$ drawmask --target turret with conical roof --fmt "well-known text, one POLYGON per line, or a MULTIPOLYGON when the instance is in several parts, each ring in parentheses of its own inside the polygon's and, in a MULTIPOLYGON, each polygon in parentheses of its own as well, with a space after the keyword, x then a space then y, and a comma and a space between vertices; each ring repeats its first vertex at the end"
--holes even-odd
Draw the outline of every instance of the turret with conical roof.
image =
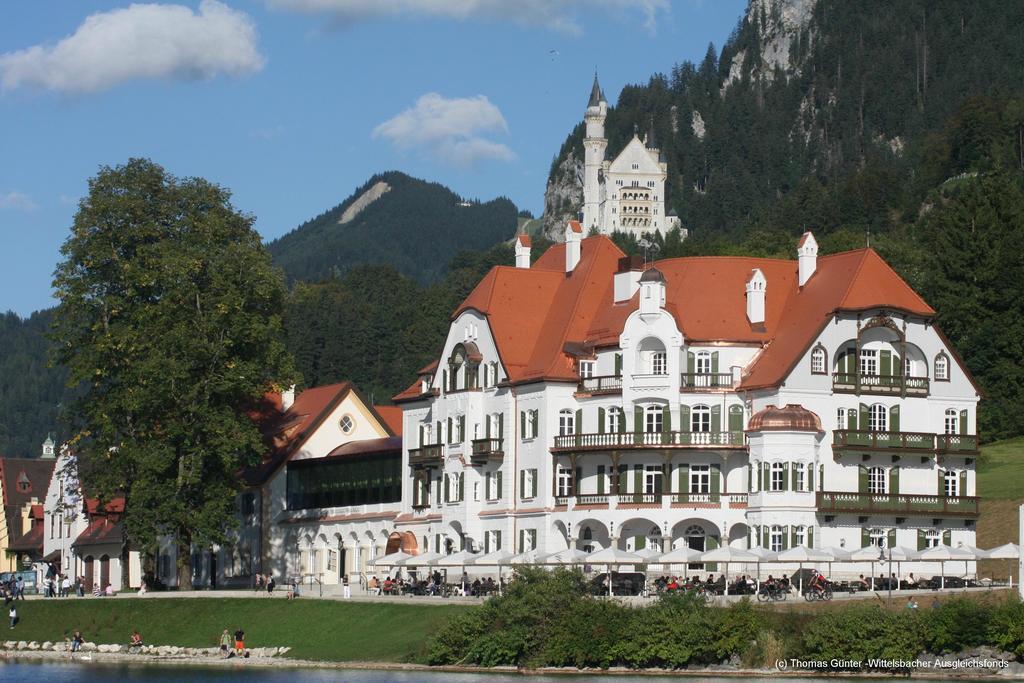
POLYGON ((599 107, 601 102, 606 102, 606 100, 602 90, 599 84, 597 73, 595 72, 594 79, 590 96, 588 107, 599 107))
POLYGON ((600 227, 600 174, 605 158, 607 143, 604 132, 604 125, 608 106, 595 73, 589 104, 585 113, 586 136, 584 140, 584 191, 583 224, 586 231, 600 227))

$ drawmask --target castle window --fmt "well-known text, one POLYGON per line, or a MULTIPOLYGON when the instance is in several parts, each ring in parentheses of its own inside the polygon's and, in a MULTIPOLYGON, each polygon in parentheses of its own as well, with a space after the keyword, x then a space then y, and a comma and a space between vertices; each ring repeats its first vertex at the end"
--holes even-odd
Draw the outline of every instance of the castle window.
POLYGON ((659 351, 652 354, 651 369, 651 374, 656 375, 665 375, 668 373, 667 368, 667 357, 666 353, 662 351, 659 351))
POLYGON ((807 538, 806 527, 802 526, 795 526, 793 529, 793 536, 794 546, 807 546, 807 538))
POLYGON ((783 491, 785 484, 785 469, 783 463, 779 462, 771 463, 770 474, 770 491, 783 491))
POLYGON ((710 425, 711 411, 708 405, 701 404, 693 407, 691 414, 691 432, 705 433, 710 432, 710 425))
POLYGON ((690 470, 689 492, 697 494, 706 494, 710 492, 710 466, 706 464, 702 465, 691 465, 690 470))
POLYGON ((953 470, 947 470, 944 475, 944 492, 947 497, 957 497, 962 494, 959 489, 959 477, 957 472, 953 470))
POLYGON ((579 361, 579 376, 583 379, 590 378, 594 376, 594 361, 579 361))
POLYGON ((783 528, 777 524, 771 527, 769 539, 770 541, 770 545, 769 549, 773 552, 779 552, 783 550, 783 528))
POLYGON ((645 433, 659 433, 663 431, 663 410, 661 406, 655 404, 644 407, 645 421, 645 433))
POLYGON ((615 433, 619 432, 622 418, 622 410, 617 407, 610 407, 607 412, 607 433, 615 433))
POLYGON ((868 416, 869 419, 868 426, 869 431, 876 432, 883 432, 888 431, 888 409, 883 404, 874 404, 870 406, 868 416))

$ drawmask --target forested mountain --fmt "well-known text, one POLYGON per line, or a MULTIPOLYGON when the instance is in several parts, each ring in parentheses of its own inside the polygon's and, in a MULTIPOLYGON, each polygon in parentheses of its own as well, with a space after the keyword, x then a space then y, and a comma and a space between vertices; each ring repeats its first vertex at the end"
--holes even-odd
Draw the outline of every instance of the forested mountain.
POLYGON ((509 199, 498 198, 485 203, 464 199, 439 183, 430 183, 393 171, 374 176, 343 202, 269 244, 270 251, 276 263, 283 268, 289 281, 315 281, 341 274, 360 264, 386 265, 422 283, 436 282, 443 274, 454 254, 463 250, 485 250, 515 235, 517 223, 517 209, 509 199))
POLYGON ((0 316, 0 388, 0 456, 21 457, 35 457, 40 454, 41 446, 48 433, 53 432, 55 439, 64 435, 57 419, 59 407, 67 393, 64 387, 65 370, 47 368, 49 343, 46 338, 53 310, 46 310, 23 320, 13 313, 0 316))

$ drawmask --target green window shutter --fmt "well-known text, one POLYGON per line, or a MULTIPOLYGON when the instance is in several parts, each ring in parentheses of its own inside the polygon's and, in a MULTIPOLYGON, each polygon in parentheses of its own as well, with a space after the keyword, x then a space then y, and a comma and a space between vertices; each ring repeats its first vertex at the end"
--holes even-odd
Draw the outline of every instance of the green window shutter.
POLYGON ((503 474, 501 470, 498 470, 495 474, 495 498, 499 499, 503 498, 503 474))
POLYGON ((525 483, 526 483, 526 470, 520 470, 520 480, 519 482, 520 498, 525 500, 528 496, 527 495, 525 483))
POLYGON ((525 552, 525 530, 521 529, 519 531, 519 547, 518 552, 520 553, 525 552))
POLYGON ((748 492, 754 492, 753 483, 753 472, 752 465, 748 465, 747 472, 748 470, 748 492))
POLYGON ((623 357, 621 353, 616 353, 614 357, 614 375, 617 377, 621 377, 622 373, 623 361, 623 357))
POLYGON ((491 472, 486 472, 485 475, 485 498, 490 501, 491 498, 491 472))
POLYGON ((771 465, 767 462, 762 463, 763 481, 764 488, 761 490, 766 491, 770 490, 771 486, 771 465))
POLYGON ((583 476, 582 471, 582 467, 575 467, 575 475, 573 483, 573 489, 572 491, 573 495, 579 495, 581 488, 581 484, 583 476))
MULTIPOLYGON (((763 480, 763 468, 761 465, 757 465, 757 491, 764 491, 763 480)), ((754 465, 751 465, 752 468, 754 465)))
POLYGON ((868 431, 870 427, 870 422, 868 417, 869 407, 865 404, 859 404, 859 417, 860 429, 863 431, 868 431))
POLYGON ((881 376, 890 376, 894 374, 892 371, 893 368, 892 363, 892 353, 888 350, 880 350, 879 371, 881 376))
POLYGON ((867 528, 862 528, 861 541, 861 547, 864 548, 868 547, 870 544, 870 537, 869 532, 867 528))
POLYGON ((848 430, 853 431, 857 431, 858 427, 858 417, 857 410, 853 408, 847 410, 847 420, 848 424, 847 426, 848 430))
POLYGON ((526 411, 520 411, 520 438, 523 439, 527 438, 526 427, 526 411))
POLYGON ((819 489, 825 491, 824 477, 824 464, 819 465, 819 470, 818 483, 819 489))
POLYGON ((504 413, 498 413, 498 438, 501 439, 503 438, 504 424, 504 413))
POLYGON ((719 372, 719 351, 714 351, 711 355, 711 371, 714 375, 719 372))
POLYGON ((421 424, 418 429, 418 437, 419 435, 418 443, 420 446, 424 446, 424 426, 421 424))
POLYGON ((686 369, 688 375, 693 375, 695 371, 695 352, 687 352, 687 371, 686 369))
POLYGON ((643 550, 646 546, 646 537, 641 535, 640 536, 636 536, 634 540, 635 548, 636 551, 643 550))
POLYGON ((598 433, 605 434, 605 409, 602 407, 598 407, 598 433))
POLYGON ((691 432, 692 426, 690 415, 690 407, 687 405, 680 405, 680 431, 685 432, 691 432))
POLYGON ((808 548, 813 548, 814 544, 813 539, 814 531, 813 527, 808 526, 806 530, 806 543, 808 548))
POLYGON ((717 463, 711 463, 709 470, 709 478, 710 492, 714 497, 712 499, 713 501, 717 500, 716 496, 721 493, 721 466, 717 463))
POLYGON ((461 502, 464 500, 465 478, 465 473, 461 471, 458 475, 458 501, 461 502))
POLYGON ((436 480, 435 487, 435 498, 436 504, 440 505, 442 498, 442 481, 440 477, 436 480))
POLYGON ((856 350, 852 349, 845 355, 846 370, 846 374, 851 375, 855 375, 857 371, 857 364, 856 350))
POLYGON ((951 531, 947 529, 942 532, 942 541, 943 545, 949 546, 951 543, 951 531))
POLYGON ((667 404, 666 406, 664 406, 662 411, 663 421, 663 426, 662 430, 666 435, 672 431, 671 422, 671 412, 670 408, 667 404))
POLYGON ((458 420, 459 430, 458 438, 459 442, 465 441, 466 435, 466 428, 465 430, 466 423, 466 419, 465 415, 461 415, 458 420))
POLYGON ((627 429, 625 417, 625 413, 622 409, 618 408, 613 409, 617 411, 618 417, 618 421, 617 421, 619 433, 625 433, 627 429))
POLYGON ((538 482, 539 478, 537 469, 532 469, 532 496, 536 499, 538 492, 538 482))
POLYGON ((454 433, 452 427, 452 418, 448 417, 446 421, 446 431, 448 443, 454 443, 454 433))
POLYGON ((926 532, 922 529, 918 529, 917 534, 917 550, 920 551, 925 549, 927 545, 926 532))
POLYGON ((530 549, 535 550, 537 546, 537 533, 536 529, 528 529, 528 535, 530 542, 530 549))
POLYGON ((969 434, 968 423, 968 412, 966 409, 960 411, 959 422, 960 435, 965 435, 969 434))
POLYGON ((945 473, 940 467, 937 471, 937 493, 940 497, 945 495, 945 473))
POLYGON ((671 486, 670 478, 671 476, 670 466, 668 462, 663 462, 661 466, 662 473, 661 482, 661 493, 665 494, 670 492, 671 486))
POLYGON ((889 494, 894 495, 899 494, 900 472, 900 467, 894 465, 889 472, 889 494))
POLYGON ((491 533, 484 533, 484 553, 486 554, 491 552, 491 533))
POLYGON ((579 435, 584 432, 583 425, 583 413, 582 409, 578 409, 575 413, 575 419, 574 424, 575 434, 579 435))
POLYGON ((896 547, 896 529, 890 529, 887 535, 887 547, 892 548, 896 547))
POLYGON ((603 495, 606 493, 605 486, 605 466, 601 465, 597 465, 597 495, 603 495))
POLYGON ((439 419, 436 423, 435 439, 434 443, 439 445, 445 443, 442 432, 442 423, 439 419))
POLYGON ((958 496, 967 496, 967 476, 966 471, 961 471, 959 474, 958 496))
POLYGON ((892 375, 899 377, 904 377, 904 369, 901 363, 901 358, 898 354, 894 353, 893 354, 892 366, 893 370, 892 375))
POLYGON ((449 382, 448 378, 449 374, 448 370, 442 370, 442 386, 445 391, 450 390, 449 382))
POLYGON ((484 415, 484 424, 485 428, 484 433, 484 438, 489 439, 491 435, 490 431, 491 427, 491 420, 489 415, 484 415))
POLYGON ((450 502, 450 478, 448 473, 444 473, 444 499, 445 503, 450 502))
POLYGON ((743 407, 736 405, 734 405, 729 407, 728 428, 729 432, 739 432, 743 431, 743 407))
POLYGON ((807 482, 808 490, 812 492, 815 491, 814 476, 815 475, 813 462, 807 465, 807 482))
POLYGON ((502 531, 499 530, 494 533, 495 545, 494 551, 502 550, 502 531))
POLYGON ((868 492, 869 487, 868 482, 868 468, 862 465, 859 466, 858 481, 858 492, 863 494, 868 492))
POLYGON ((790 479, 791 476, 790 471, 790 463, 786 461, 783 465, 782 490, 786 491, 791 490, 790 479))
POLYGON ((768 526, 764 524, 761 528, 762 543, 760 547, 768 549, 770 545, 770 530, 768 526))
POLYGON ((711 407, 711 432, 716 433, 721 432, 721 405, 715 405, 711 407))
POLYGON ((889 415, 889 432, 900 432, 900 405, 895 405, 890 408, 889 415))
POLYGON ((437 533, 439 534, 435 534, 435 552, 440 553, 442 544, 441 539, 441 534, 437 533))
POLYGON ((644 420, 643 415, 643 408, 640 406, 634 406, 634 433, 639 434, 643 432, 643 424, 644 420))
POLYGON ((644 472, 642 464, 636 464, 634 467, 634 489, 633 493, 640 496, 643 492, 643 476, 644 472))
POLYGON ((689 463, 682 463, 678 468, 678 492, 683 495, 690 494, 690 488, 689 463))
POLYGON ((790 463, 789 466, 789 490, 798 491, 797 484, 797 470, 802 466, 798 463, 790 463))
POLYGON ((533 426, 531 434, 531 437, 537 437, 539 433, 539 410, 537 409, 532 410, 533 416, 533 426))
POLYGON ((618 489, 617 494, 622 495, 627 494, 628 482, 628 466, 624 464, 619 464, 618 469, 617 479, 618 489))

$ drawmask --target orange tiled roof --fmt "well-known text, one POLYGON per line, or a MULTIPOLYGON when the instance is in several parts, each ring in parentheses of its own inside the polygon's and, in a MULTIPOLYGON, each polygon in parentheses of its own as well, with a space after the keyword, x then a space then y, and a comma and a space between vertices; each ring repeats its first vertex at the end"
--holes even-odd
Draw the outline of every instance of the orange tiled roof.
POLYGON ((402 436, 402 409, 396 406, 383 406, 375 405, 373 408, 384 423, 385 427, 391 430, 394 435, 398 436, 402 436))
MULTIPOLYGON (((734 342, 759 344, 765 346, 741 384, 745 389, 779 385, 834 312, 886 308, 930 319, 936 312, 870 248, 819 257, 815 274, 800 288, 796 260, 731 257, 696 257, 665 259, 655 263, 666 279, 666 308, 675 318, 687 342, 734 342), (768 281, 764 324, 752 325, 746 317, 745 286, 755 268, 761 270, 768 281)), ((572 273, 564 273, 565 245, 551 246, 530 269, 497 266, 488 273, 453 314, 453 318, 473 308, 486 316, 510 382, 519 383, 541 380, 576 381, 572 359, 565 351, 566 344, 594 347, 616 345, 627 316, 638 308, 638 295, 617 305, 613 300, 613 277, 623 253, 605 236, 595 236, 581 240, 581 259, 572 273)), ((395 400, 409 400, 422 396, 418 382, 399 394, 395 400)))

